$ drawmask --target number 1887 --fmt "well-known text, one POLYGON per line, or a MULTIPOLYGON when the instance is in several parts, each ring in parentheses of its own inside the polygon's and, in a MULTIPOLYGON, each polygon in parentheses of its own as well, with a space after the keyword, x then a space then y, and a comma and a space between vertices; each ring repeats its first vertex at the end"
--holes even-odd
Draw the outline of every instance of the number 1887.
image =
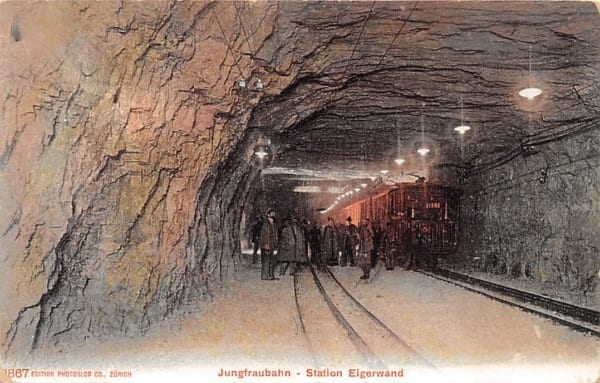
POLYGON ((29 369, 16 368, 17 369, 11 368, 13 369, 3 369, 4 374, 9 378, 24 378, 28 377, 29 369))

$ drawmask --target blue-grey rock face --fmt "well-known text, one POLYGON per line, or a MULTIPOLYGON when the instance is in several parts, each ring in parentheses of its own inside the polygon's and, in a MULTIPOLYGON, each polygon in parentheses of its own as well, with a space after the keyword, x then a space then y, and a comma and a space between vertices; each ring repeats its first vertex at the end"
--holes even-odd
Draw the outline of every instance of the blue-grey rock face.
POLYGON ((577 299, 577 303, 598 308, 600 303, 598 287, 600 266, 598 229, 600 221, 600 135, 596 129, 585 134, 565 138, 557 142, 535 146, 536 154, 516 159, 509 163, 489 171, 477 178, 463 199, 464 222, 462 243, 465 259, 477 270, 530 280, 547 285, 550 295, 554 285, 555 297, 563 298, 561 291, 570 291, 577 299))

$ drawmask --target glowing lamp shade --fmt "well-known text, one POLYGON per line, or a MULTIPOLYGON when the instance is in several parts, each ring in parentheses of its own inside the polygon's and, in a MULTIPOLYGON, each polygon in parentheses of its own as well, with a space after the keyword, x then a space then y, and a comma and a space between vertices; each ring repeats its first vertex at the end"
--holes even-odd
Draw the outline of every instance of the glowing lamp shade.
POLYGON ((368 185, 366 183, 362 183, 359 185, 363 188, 364 188, 368 185))
POLYGON ((397 165, 402 165, 405 161, 405 159, 401 158, 397 158, 394 160, 397 165))
POLYGON ((354 191, 356 192, 360 192, 360 188, 355 188, 354 191))
POLYGON ((380 173, 385 175, 385 174, 389 173, 389 171, 385 169, 381 170, 380 169, 380 173))
POLYGON ((420 148, 416 151, 422 156, 423 156, 427 155, 430 151, 430 149, 428 148, 423 147, 421 148, 420 148))
POLYGON ((262 160, 263 159, 268 156, 268 154, 264 149, 260 148, 254 153, 258 158, 262 160))
POLYGON ((542 90, 540 88, 534 87, 528 87, 530 88, 525 88, 520 90, 518 94, 522 97, 529 99, 527 100, 532 100, 536 97, 542 94, 542 90))
POLYGON ((461 125, 454 128, 454 130, 458 132, 458 133, 462 135, 463 134, 472 128, 468 127, 470 126, 465 125, 461 125))

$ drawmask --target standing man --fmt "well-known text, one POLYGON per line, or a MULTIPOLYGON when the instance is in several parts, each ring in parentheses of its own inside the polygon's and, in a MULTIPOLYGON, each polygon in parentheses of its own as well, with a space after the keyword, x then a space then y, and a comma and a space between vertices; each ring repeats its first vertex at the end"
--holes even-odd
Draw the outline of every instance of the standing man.
POLYGON ((290 275, 296 275, 300 268, 299 264, 309 262, 305 250, 305 244, 303 231, 298 222, 297 218, 294 216, 287 220, 282 230, 279 245, 278 261, 281 263, 280 268, 280 275, 285 275, 289 265, 290 269, 290 275))
POLYGON ((317 224, 315 223, 312 229, 308 233, 308 240, 310 248, 311 263, 316 264, 320 264, 320 265, 324 264, 321 252, 321 242, 322 240, 321 231, 317 224))
POLYGON ((252 264, 256 264, 257 260, 257 255, 259 247, 260 234, 263 223, 263 220, 261 216, 259 216, 256 222, 253 226, 251 232, 253 247, 252 261, 251 262, 252 264))
POLYGON ((407 227, 402 236, 402 243, 404 247, 405 251, 407 255, 407 260, 405 266, 406 270, 416 269, 416 260, 415 247, 413 243, 413 237, 412 232, 410 227, 411 226, 407 227))
POLYGON ((308 258, 309 244, 309 239, 310 223, 308 220, 304 219, 302 221, 301 227, 303 235, 304 241, 304 253, 308 258))
POLYGON ((382 251, 382 247, 383 229, 381 225, 379 220, 376 220, 373 226, 371 226, 373 231, 373 248, 371 251, 371 269, 375 268, 379 259, 379 255, 380 255, 382 251))
POLYGON ((414 234, 416 246, 416 264, 417 268, 427 268, 427 262, 425 253, 424 255, 425 245, 425 239, 422 231, 420 226, 417 226, 414 234))
POLYGON ((342 252, 341 266, 347 266, 349 262, 351 266, 355 266, 355 257, 356 247, 359 242, 359 237, 358 230, 356 225, 352 224, 352 219, 349 215, 346 220, 347 224, 345 227, 343 239, 343 247, 342 252))
POLYGON ((323 231, 322 240, 321 244, 322 244, 321 254, 322 256, 323 264, 333 266, 338 265, 338 234, 336 226, 333 217, 327 217, 328 222, 323 231))
POLYGON ((385 229, 383 230, 381 242, 384 255, 385 258, 386 270, 393 270, 395 265, 396 251, 396 245, 394 225, 392 221, 390 220, 386 222, 385 229))
POLYGON ((267 211, 267 220, 262 224, 260 232, 259 241, 261 252, 261 280, 274 280, 279 279, 274 277, 275 258, 274 253, 278 239, 277 238, 277 230, 275 224, 275 212, 272 208, 267 211))
POLYGON ((372 267, 372 261, 374 246, 374 233, 369 219, 363 219, 358 230, 359 232, 360 244, 359 249, 360 263, 363 273, 360 279, 368 279, 370 275, 370 271, 372 267))

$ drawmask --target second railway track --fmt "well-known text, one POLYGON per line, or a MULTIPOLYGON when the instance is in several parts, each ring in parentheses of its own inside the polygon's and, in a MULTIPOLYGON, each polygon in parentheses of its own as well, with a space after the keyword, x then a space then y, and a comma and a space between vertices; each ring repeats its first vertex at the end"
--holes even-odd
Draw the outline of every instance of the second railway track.
MULTIPOLYGON (((311 266, 299 275, 294 277, 294 289, 297 309, 302 331, 306 334, 312 350, 315 354, 320 354, 320 346, 324 341, 321 337, 335 337, 334 332, 325 328, 315 329, 315 326, 330 326, 332 322, 337 323, 338 329, 342 329, 354 350, 364 364, 370 368, 381 370, 392 369, 408 365, 421 367, 434 371, 434 365, 409 345, 348 292, 329 269, 317 270, 311 266), (312 296, 313 302, 303 302, 303 296, 311 289, 318 291, 321 302, 316 302, 314 293, 312 296), (316 315, 319 319, 308 319, 307 317, 316 315), (328 313, 322 311, 325 306, 328 313)), ((322 359, 322 356, 314 359, 322 359)))
POLYGON ((600 329, 599 325, 600 315, 597 311, 577 306, 539 295, 515 289, 445 269, 439 269, 434 272, 419 271, 427 276, 444 281, 504 303, 546 318, 584 333, 589 333, 596 336, 600 336, 600 329))

